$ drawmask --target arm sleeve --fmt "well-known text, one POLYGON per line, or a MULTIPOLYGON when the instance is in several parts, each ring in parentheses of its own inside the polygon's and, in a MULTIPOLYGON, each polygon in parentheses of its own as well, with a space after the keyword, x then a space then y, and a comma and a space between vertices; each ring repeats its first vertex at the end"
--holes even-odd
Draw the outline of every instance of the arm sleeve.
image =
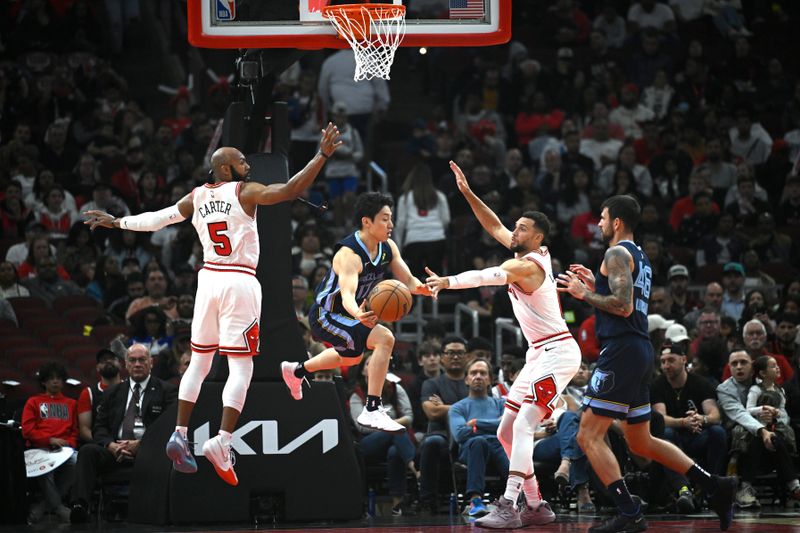
POLYGON ((469 439, 473 434, 472 428, 466 426, 467 402, 459 401, 452 406, 449 411, 448 422, 450 430, 450 433, 459 444, 461 444, 469 439))
POLYGON ((760 411, 760 407, 756 407, 757 400, 760 394, 760 389, 757 385, 753 385, 748 389, 747 402, 746 407, 748 412, 753 416, 757 416, 758 412, 760 411))
POLYGON ((504 406, 503 400, 499 398, 495 398, 495 405, 497 408, 497 418, 479 419, 477 421, 477 434, 484 434, 495 435, 498 429, 504 406))
POLYGON ((33 398, 29 398, 26 403, 23 410, 21 424, 23 437, 31 443, 35 447, 47 447, 49 444, 49 435, 46 435, 38 426, 39 419, 38 414, 38 402, 33 398))
POLYGON ((157 231, 168 225, 181 222, 186 219, 180 212, 176 204, 158 211, 142 213, 138 215, 121 217, 120 222, 120 228, 134 231, 149 232, 157 231))
POLYGON ((453 276, 449 276, 449 289, 456 289, 472 288, 482 286, 490 286, 505 285, 507 282, 507 274, 500 266, 477 270, 467 271, 453 276))

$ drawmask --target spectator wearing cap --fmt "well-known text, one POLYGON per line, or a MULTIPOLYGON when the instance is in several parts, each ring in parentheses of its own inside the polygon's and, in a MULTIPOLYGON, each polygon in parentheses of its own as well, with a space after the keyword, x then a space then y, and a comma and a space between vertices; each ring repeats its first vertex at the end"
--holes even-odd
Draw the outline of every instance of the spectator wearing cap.
MULTIPOLYGON (((650 393, 653 409, 664 415, 665 429, 665 438, 676 445, 713 475, 724 475, 727 457, 727 436, 725 431, 720 425, 720 413, 717 403, 714 387, 704 378, 687 371, 687 356, 683 342, 674 342, 663 345, 658 359, 662 374, 653 382, 650 393)), ((683 513, 695 511, 695 505, 688 479, 665 468, 666 475, 675 493, 679 510, 683 513)))
POLYGON ((639 94, 639 90, 636 85, 632 83, 624 84, 621 90, 621 104, 617 107, 608 115, 611 122, 619 125, 623 128, 626 138, 638 139, 642 137, 642 130, 641 125, 645 122, 654 119, 655 115, 652 110, 640 103, 639 94))
POLYGON ((668 272, 668 279, 670 295, 672 300, 669 316, 674 317, 682 318, 689 310, 694 308, 694 302, 688 293, 689 275, 688 268, 683 265, 678 264, 671 266, 668 272))
POLYGON ((745 270, 741 263, 735 262, 729 262, 724 265, 723 270, 723 286, 725 290, 723 296, 721 307, 722 313, 738 321, 741 316, 745 306, 745 296, 743 288, 745 277, 745 270))
POLYGON ((104 391, 121 381, 121 374, 122 360, 115 352, 108 348, 101 348, 96 355, 96 371, 100 380, 94 384, 83 389, 78 397, 77 406, 79 435, 82 442, 91 442, 93 438, 93 424, 97 414, 97 409, 102 401, 104 391))
POLYGON ((651 343, 653 345, 654 353, 660 353, 662 345, 663 345, 666 337, 666 330, 676 322, 665 318, 659 314, 650 314, 648 317, 648 331, 651 343))

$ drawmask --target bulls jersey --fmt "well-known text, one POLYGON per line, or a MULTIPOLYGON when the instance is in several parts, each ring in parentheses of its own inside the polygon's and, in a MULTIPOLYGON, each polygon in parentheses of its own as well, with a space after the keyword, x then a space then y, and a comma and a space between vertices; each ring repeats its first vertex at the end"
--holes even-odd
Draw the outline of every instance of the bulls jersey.
MULTIPOLYGON (((652 278, 652 269, 648 258, 639 246, 628 240, 620 241, 617 245, 625 248, 632 255, 634 268, 632 272, 634 309, 631 315, 627 317, 618 316, 598 309, 596 311, 596 335, 601 343, 607 339, 630 334, 637 335, 649 340, 648 327, 648 307, 652 278)), ((611 293, 607 277, 598 270, 596 276, 596 293, 600 295, 607 295, 611 293)))
POLYGON ((541 286, 532 292, 528 293, 515 283, 509 283, 508 290, 514 313, 519 323, 525 337, 534 348, 541 342, 571 337, 562 315, 561 307, 555 281, 552 270, 551 259, 547 247, 542 247, 538 250, 533 251, 519 258, 537 263, 543 269, 545 276, 541 286))
MULTIPOLYGON (((370 256, 366 246, 361 240, 357 231, 338 242, 335 247, 335 252, 344 247, 350 248, 360 259, 362 263, 362 270, 358 278, 358 284, 355 294, 356 302, 360 305, 375 285, 386 277, 386 271, 393 258, 391 248, 387 242, 379 243, 375 257, 370 256)), ((330 313, 349 316, 342 303, 338 277, 331 267, 317 289, 315 304, 330 313)))
POLYGON ((218 268, 227 271, 236 270, 254 274, 259 260, 259 242, 256 219, 245 212, 239 201, 239 193, 243 181, 208 184, 195 188, 192 194, 194 212, 192 216, 192 222, 198 234, 203 247, 203 256, 206 269, 211 270, 218 268))

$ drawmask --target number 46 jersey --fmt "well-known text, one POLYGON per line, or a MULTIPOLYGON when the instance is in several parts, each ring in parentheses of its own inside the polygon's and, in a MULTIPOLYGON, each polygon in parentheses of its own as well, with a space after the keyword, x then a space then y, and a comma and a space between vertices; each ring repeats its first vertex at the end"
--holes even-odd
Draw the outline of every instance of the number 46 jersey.
POLYGON ((243 181, 208 184, 195 188, 192 194, 194 211, 192 221, 202 244, 205 268, 211 270, 238 271, 255 274, 259 259, 259 240, 256 219, 245 212, 239 201, 239 193, 243 181))

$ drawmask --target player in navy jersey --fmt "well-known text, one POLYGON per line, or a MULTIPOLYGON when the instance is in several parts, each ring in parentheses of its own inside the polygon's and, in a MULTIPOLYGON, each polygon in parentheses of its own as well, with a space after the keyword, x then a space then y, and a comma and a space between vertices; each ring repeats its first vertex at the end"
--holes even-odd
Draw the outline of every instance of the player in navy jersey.
POLYGON ((566 292, 596 308, 596 333, 602 349, 584 400, 578 441, 598 476, 607 487, 621 514, 588 530, 593 533, 625 531, 644 531, 647 527, 638 500, 633 500, 622 478, 619 465, 604 437, 612 422, 620 419, 627 443, 632 453, 652 459, 692 480, 709 494, 711 507, 719 516, 721 530, 727 530, 731 522, 733 501, 737 483, 736 478, 711 476, 673 444, 652 436, 650 432, 649 375, 653 365, 653 350, 649 342, 647 317, 652 271, 648 258, 633 241, 633 232, 640 217, 640 206, 632 196, 617 195, 603 202, 599 226, 604 240, 609 246, 596 277, 586 266, 574 264, 566 272, 559 275, 559 291, 566 292))
POLYGON ((333 346, 301 364, 284 361, 281 365, 282 375, 294 399, 302 400, 302 381, 309 373, 344 366, 352 366, 360 363, 365 347, 374 351, 369 366, 367 402, 364 409, 357 419, 358 424, 386 432, 404 432, 406 428, 390 418, 381 407, 381 395, 394 344, 394 336, 388 328, 377 323, 376 314, 365 309, 367 294, 391 271, 395 278, 408 286, 412 294, 431 295, 426 286, 411 274, 395 243, 389 238, 393 227, 392 214, 393 201, 390 196, 377 193, 365 193, 358 197, 355 206, 355 223, 360 229, 337 243, 331 268, 317 288, 314 301, 309 311, 309 323, 314 337, 333 346))

